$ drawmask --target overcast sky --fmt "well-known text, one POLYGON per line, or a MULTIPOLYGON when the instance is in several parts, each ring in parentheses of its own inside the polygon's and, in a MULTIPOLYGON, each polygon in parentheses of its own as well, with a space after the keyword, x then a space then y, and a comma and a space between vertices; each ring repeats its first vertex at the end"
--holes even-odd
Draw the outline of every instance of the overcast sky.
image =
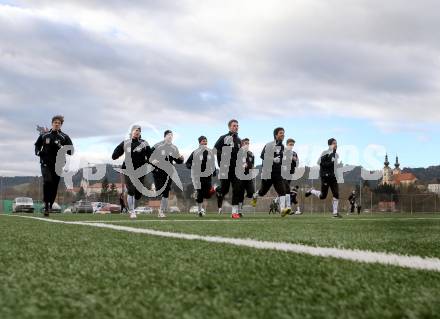
POLYGON ((226 130, 226 121, 233 117, 240 120, 242 137, 251 137, 256 153, 271 139, 272 129, 279 125, 286 127, 287 135, 296 138, 298 152, 304 164, 312 163, 330 136, 338 139, 343 153, 355 148, 359 154, 342 156, 342 162, 380 168, 384 151, 392 157, 399 153, 403 166, 440 165, 440 36, 440 1, 408 1, 344 0, 224 1, 158 1, 86 0, 28 1, 0 0, 0 175, 39 175, 38 159, 33 155, 33 144, 37 137, 36 124, 49 126, 52 115, 63 114, 66 119, 64 130, 71 136, 78 150, 77 156, 90 162, 110 161, 112 149, 126 136, 130 124, 143 124, 143 137, 153 144, 161 138, 163 129, 171 128, 175 131, 177 144, 185 155, 197 146, 197 136, 207 135, 211 143, 226 130), (376 161, 366 160, 365 149, 377 151, 376 161))

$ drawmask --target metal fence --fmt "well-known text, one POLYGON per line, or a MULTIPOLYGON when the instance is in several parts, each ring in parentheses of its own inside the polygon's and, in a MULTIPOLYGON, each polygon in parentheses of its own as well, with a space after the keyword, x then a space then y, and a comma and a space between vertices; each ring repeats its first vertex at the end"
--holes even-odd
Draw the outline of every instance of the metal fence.
MULTIPOLYGON (((440 213, 440 198, 439 194, 429 193, 387 194, 378 194, 364 187, 361 193, 358 187, 357 194, 357 203, 361 208, 360 213, 406 213, 410 214, 425 213, 440 213)), ((330 193, 327 199, 321 200, 313 196, 305 199, 305 193, 308 187, 304 186, 300 189, 298 197, 300 209, 304 213, 330 213, 332 210, 332 197, 330 193)), ((340 191, 339 211, 343 213, 350 211, 350 205, 348 201, 349 194, 353 188, 345 187, 340 191)), ((77 198, 62 190, 58 193, 57 202, 63 209, 72 205, 77 198)), ((172 204, 177 206, 183 211, 188 211, 195 203, 194 199, 189 195, 182 197, 182 195, 172 204)), ((254 210, 256 212, 268 213, 274 196, 267 196, 263 198, 259 198, 257 206, 254 210)), ((0 212, 12 212, 12 196, 4 196, 0 189, 0 212)), ((213 212, 217 211, 215 194, 212 199, 206 202, 206 209, 213 212)), ((34 196, 35 207, 36 211, 41 211, 42 203, 37 199, 41 197, 39 195, 34 196)), ((232 208, 227 204, 231 202, 230 193, 225 200, 224 212, 229 212, 232 208)), ((116 204, 120 203, 119 202, 118 196, 109 196, 103 199, 116 204)), ((86 198, 92 201, 100 201, 101 194, 92 194, 86 198)), ((244 201, 249 212, 249 200, 244 201)), ((138 204, 146 204, 144 200, 138 204)))
MULTIPOLYGON (((356 207, 361 206, 360 213, 407 213, 411 214, 420 213, 440 213, 440 197, 436 194, 389 194, 385 195, 381 194, 376 194, 371 192, 357 198, 356 207)), ((332 208, 332 199, 331 195, 325 200, 320 200, 315 197, 305 198, 303 194, 300 197, 300 205, 303 211, 303 212, 316 213, 324 213, 331 212, 332 208)), ((339 203, 339 212, 350 212, 351 206, 347 198, 341 197, 339 203)))
MULTIPOLYGON (((383 195, 378 195, 373 193, 369 193, 357 198, 355 213, 357 213, 358 206, 360 206, 360 213, 405 213, 409 214, 426 213, 440 213, 440 197, 436 194, 415 194, 383 195)), ((300 208, 302 212, 307 214, 332 213, 332 198, 331 193, 326 200, 321 200, 313 196, 305 199, 304 192, 301 192, 298 198, 300 208)), ((258 199, 257 207, 255 209, 256 212, 269 212, 271 202, 276 197, 270 196, 258 199)), ((347 198, 341 197, 339 203, 339 212, 344 213, 349 213, 352 208, 347 198)))

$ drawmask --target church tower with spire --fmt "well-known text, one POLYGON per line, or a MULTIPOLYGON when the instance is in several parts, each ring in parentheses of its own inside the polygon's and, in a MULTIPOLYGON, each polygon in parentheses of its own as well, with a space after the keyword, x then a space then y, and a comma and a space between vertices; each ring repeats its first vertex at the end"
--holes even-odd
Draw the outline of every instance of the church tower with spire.
POLYGON ((389 165, 390 165, 390 163, 388 159, 388 155, 386 154, 384 165, 383 174, 382 185, 389 185, 393 184, 393 178, 392 180, 393 172, 393 171, 389 165))
POLYGON ((405 173, 401 170, 398 156, 396 156, 396 161, 393 168, 390 167, 390 163, 388 157, 388 153, 385 158, 383 173, 383 177, 380 185, 391 185, 397 188, 400 187, 407 187, 416 183, 417 183, 417 177, 412 173, 405 173))
POLYGON ((396 160, 395 167, 393 171, 393 176, 398 175, 402 174, 401 173, 400 165, 398 156, 396 156, 396 160))

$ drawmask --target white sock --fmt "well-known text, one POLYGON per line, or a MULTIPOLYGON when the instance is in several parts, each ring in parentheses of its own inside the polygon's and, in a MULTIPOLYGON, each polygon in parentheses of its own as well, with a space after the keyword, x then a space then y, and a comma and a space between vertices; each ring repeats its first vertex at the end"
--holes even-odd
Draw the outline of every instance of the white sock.
POLYGON ((128 195, 127 198, 128 207, 130 212, 134 211, 135 207, 135 197, 133 196, 128 195))
POLYGON ((233 205, 232 208, 232 214, 237 214, 238 212, 238 205, 233 205))
POLYGON ((291 206, 291 197, 290 195, 286 195, 286 208, 291 208, 292 204, 291 206))
POLYGON ((167 211, 168 205, 168 198, 162 197, 160 206, 160 210, 163 212, 167 211))
POLYGON ((282 210, 286 208, 286 196, 280 196, 279 198, 280 206, 280 210, 282 210))
POLYGON ((316 196, 316 197, 320 198, 321 194, 321 191, 319 191, 312 189, 311 191, 312 195, 316 196))
POLYGON ((333 213, 334 215, 338 214, 338 206, 339 200, 335 198, 333 198, 333 213))
POLYGON ((203 203, 198 203, 197 207, 198 205, 198 211, 201 212, 203 208, 203 203))
POLYGON ((238 209, 239 212, 242 211, 243 207, 243 203, 241 202, 240 204, 239 202, 238 209))
POLYGON ((297 207, 296 212, 300 213, 301 212, 299 204, 295 206, 297 207))

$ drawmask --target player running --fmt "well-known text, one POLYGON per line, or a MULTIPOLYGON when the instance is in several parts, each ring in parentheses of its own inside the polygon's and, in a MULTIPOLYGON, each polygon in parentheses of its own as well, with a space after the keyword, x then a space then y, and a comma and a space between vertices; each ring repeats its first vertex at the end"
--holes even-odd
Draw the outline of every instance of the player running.
POLYGON ((63 167, 66 164, 65 157, 61 159, 61 163, 57 163, 57 156, 59 150, 66 146, 71 146, 72 148, 67 150, 66 152, 69 156, 73 154, 73 143, 68 135, 61 131, 62 126, 64 122, 64 117, 60 115, 57 115, 52 118, 52 128, 48 131, 44 130, 40 131, 40 135, 35 143, 35 155, 40 157, 40 162, 43 181, 44 216, 48 217, 56 198, 57 194, 60 177, 56 172, 56 168, 57 164, 62 164, 63 167))
POLYGON ((156 191, 161 198, 161 202, 158 217, 161 218, 166 218, 166 213, 168 209, 168 200, 171 187, 173 174, 177 174, 173 165, 176 164, 182 164, 184 161, 184 157, 180 153, 177 147, 172 144, 173 140, 173 132, 167 129, 164 133, 164 140, 156 144, 153 148, 153 153, 150 159, 150 163, 154 166, 153 174, 156 191))
MULTIPOLYGON (((295 213, 292 208, 292 210, 291 215, 302 215, 298 199, 299 187, 297 184, 295 187, 290 190, 290 199, 292 206, 293 207, 294 204, 296 207, 295 213)), ((289 196, 288 194, 287 196, 289 196)))
POLYGON ((205 216, 205 212, 203 208, 203 203, 204 199, 210 199, 215 192, 212 186, 212 178, 215 174, 215 158, 213 152, 207 147, 208 141, 205 136, 200 136, 198 139, 199 145, 198 149, 191 153, 186 163, 186 167, 191 170, 191 175, 193 182, 194 188, 196 191, 196 200, 198 208, 198 216, 201 217, 205 216))
POLYGON ((263 170, 260 190, 254 194, 252 205, 256 207, 258 197, 262 197, 266 195, 273 185, 279 197, 279 203, 281 214, 283 217, 291 213, 291 208, 286 206, 287 201, 286 198, 286 183, 282 175, 282 167, 285 148, 283 143, 285 136, 285 130, 280 127, 275 129, 273 134, 275 141, 267 144, 262 151, 261 158, 263 161, 263 170), (265 177, 265 166, 270 164, 272 162, 271 173, 267 172, 265 177))
POLYGON ((328 144, 329 148, 321 154, 318 164, 320 166, 321 192, 314 189, 309 190, 305 195, 307 197, 313 195, 317 197, 322 200, 327 198, 329 188, 331 189, 333 196, 333 218, 343 218, 338 212, 339 196, 339 187, 336 175, 336 173, 339 156, 337 153, 337 143, 336 139, 332 138, 328 140, 328 144))
MULTIPOLYGON (((296 169, 299 165, 299 160, 298 155, 293 149, 295 145, 295 140, 291 138, 289 138, 286 143, 286 147, 284 155, 284 160, 286 161, 290 161, 290 165, 283 166, 282 168, 286 170, 289 175, 291 175, 295 174, 296 169)), ((292 195, 291 184, 292 180, 290 179, 284 179, 285 183, 286 191, 286 207, 292 208, 292 198, 291 193, 292 195)), ((296 201, 296 197, 295 195, 295 199, 296 201)), ((297 202, 294 204, 298 204, 297 202)))
MULTIPOLYGON (((131 164, 128 165, 135 170, 141 167, 148 162, 148 160, 152 153, 152 149, 146 141, 141 138, 141 127, 138 125, 133 125, 130 132, 130 138, 121 142, 115 149, 112 155, 112 159, 116 160, 125 154, 125 159, 122 165, 122 169, 127 169, 127 161, 131 160, 131 164)), ((124 179, 126 186, 128 195, 127 196, 127 200, 129 215, 130 219, 135 219, 137 217, 135 211, 135 204, 136 200, 141 200, 142 194, 133 183, 130 176, 124 175, 124 179)), ((144 184, 145 175, 138 178, 140 183, 144 184)))
MULTIPOLYGON (((239 213, 240 217, 243 217, 242 211, 244 202, 245 196, 250 199, 252 199, 255 192, 254 179, 253 178, 245 180, 240 180, 239 213)), ((252 174, 252 170, 255 164, 255 157, 251 151, 249 151, 249 146, 250 142, 249 138, 243 139, 241 144, 242 148, 245 152, 245 156, 242 159, 242 163, 245 175, 252 174)))
POLYGON ((272 200, 270 205, 269 214, 269 215, 272 214, 278 214, 279 212, 279 199, 278 197, 273 199, 272 200))
POLYGON ((227 134, 221 136, 214 145, 217 153, 217 160, 220 170, 219 177, 221 186, 217 190, 218 211, 220 215, 222 212, 223 200, 228 193, 232 184, 232 213, 231 217, 234 219, 239 219, 240 217, 238 209, 240 200, 240 188, 241 184, 235 173, 235 171, 237 160, 237 156, 241 146, 241 140, 238 135, 239 125, 237 120, 234 119, 229 121, 228 125, 229 131, 227 134))
POLYGON ((351 214, 355 213, 356 203, 356 194, 355 190, 353 190, 348 199, 350 206, 350 212, 351 214))

